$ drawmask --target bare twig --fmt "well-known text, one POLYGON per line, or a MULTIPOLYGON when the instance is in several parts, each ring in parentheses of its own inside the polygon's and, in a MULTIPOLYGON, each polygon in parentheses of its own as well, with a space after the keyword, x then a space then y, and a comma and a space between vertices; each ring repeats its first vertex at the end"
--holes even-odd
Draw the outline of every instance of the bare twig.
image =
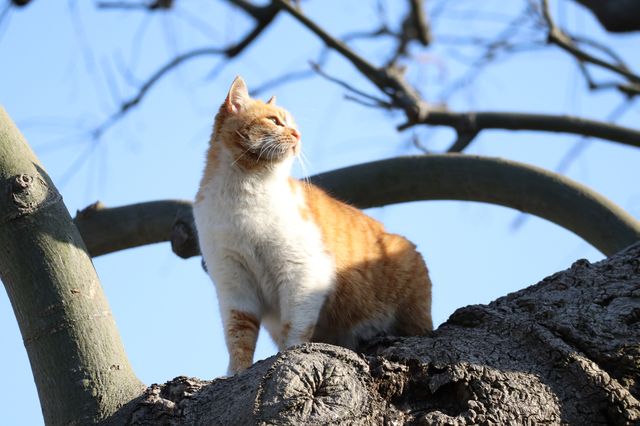
POLYGON ((622 64, 618 61, 614 64, 591 54, 580 48, 575 42, 576 39, 568 35, 559 27, 555 23, 551 15, 549 7, 548 0, 542 0, 542 15, 548 27, 548 42, 554 44, 565 51, 572 55, 577 61, 589 63, 606 69, 625 78, 631 83, 636 84, 640 84, 640 77, 628 69, 626 65, 622 64))
POLYGON ((5 18, 8 14, 12 6, 11 3, 7 3, 1 8, 0 9, 0 24, 2 23, 5 18))
MULTIPOLYGON (((479 54, 471 61, 466 72, 459 78, 450 84, 438 95, 438 99, 442 102, 446 102, 450 96, 459 90, 467 86, 480 75, 487 65, 495 61, 502 54, 530 50, 543 44, 542 41, 535 41, 532 43, 519 43, 514 41, 522 32, 526 25, 530 20, 532 12, 528 5, 516 16, 512 19, 508 21, 495 37, 487 40, 472 38, 469 41, 482 47, 479 54)), ((458 36, 455 41, 459 42, 464 41, 458 36)))
POLYGON ((255 87, 250 91, 250 96, 255 97, 267 91, 279 86, 295 81, 303 80, 311 77, 316 75, 315 71, 308 69, 293 71, 281 75, 272 79, 266 81, 259 85, 255 87))
POLYGON ((386 62, 385 68, 389 68, 395 65, 399 59, 408 55, 408 49, 410 44, 413 40, 417 40, 422 46, 428 46, 431 41, 431 37, 430 28, 427 20, 427 16, 424 9, 423 0, 409 0, 409 5, 407 14, 402 23, 402 27, 400 33, 394 34, 398 43, 391 57, 386 62))
POLYGON ((130 109, 138 105, 152 86, 153 86, 170 71, 187 61, 197 57, 216 55, 222 55, 226 53, 227 49, 213 48, 200 48, 189 51, 174 58, 159 69, 150 77, 145 81, 134 96, 122 103, 118 111, 112 115, 99 126, 92 131, 93 138, 97 139, 109 128, 125 115, 130 109))
POLYGON ((424 9, 424 0, 410 0, 411 14, 413 26, 416 32, 416 38, 423 46, 427 46, 430 44, 431 40, 430 28, 428 22, 426 13, 424 9))
POLYGON ((233 4, 241 8, 252 16, 256 21, 255 27, 239 42, 233 46, 228 48, 225 54, 228 58, 232 58, 238 55, 260 35, 271 23, 277 15, 279 10, 274 3, 259 7, 254 6, 243 0, 228 0, 233 4))
POLYGON ((153 0, 155 1, 141 2, 111 1, 100 1, 95 5, 100 9, 116 9, 123 10, 121 9, 136 10, 150 11, 157 10, 165 10, 170 9, 173 5, 173 0, 153 0))
POLYGON ((459 153, 465 150, 475 138, 479 132, 475 131, 463 131, 457 130, 457 137, 453 144, 448 148, 447 153, 459 153))
POLYGON ((635 84, 631 83, 627 84, 614 81, 604 82, 596 82, 588 68, 584 62, 578 62, 578 66, 582 74, 588 85, 589 89, 593 91, 611 89, 615 89, 625 94, 628 98, 632 98, 635 96, 640 95, 640 84, 635 84))
MULTIPOLYGON (((352 85, 342 80, 332 76, 326 73, 318 64, 311 62, 310 64, 312 68, 317 74, 330 81, 337 84, 342 87, 355 94, 362 98, 372 101, 375 105, 382 106, 386 108, 390 108, 394 106, 391 103, 362 91, 356 88, 352 85)), ((352 97, 351 100, 358 100, 352 97)))
POLYGON ((251 4, 243 0, 228 0, 233 4, 239 7, 256 19, 256 23, 253 29, 240 41, 225 48, 206 47, 202 48, 194 49, 188 52, 178 55, 161 67, 144 82, 139 88, 136 94, 121 104, 118 110, 92 131, 92 135, 94 139, 100 138, 104 133, 124 116, 129 110, 138 105, 145 96, 151 87, 155 85, 159 80, 172 70, 186 62, 197 57, 210 56, 223 56, 229 59, 237 56, 245 50, 264 30, 273 20, 277 14, 279 9, 272 4, 258 7, 251 4))
POLYGON ((346 44, 332 36, 318 25, 295 8, 285 0, 273 0, 280 8, 285 10, 303 25, 319 37, 327 46, 340 54, 355 66, 358 70, 384 93, 391 98, 391 103, 398 108, 404 110, 408 117, 418 118, 427 114, 427 106, 417 93, 402 77, 400 72, 394 68, 380 68, 376 67, 349 48, 346 44))

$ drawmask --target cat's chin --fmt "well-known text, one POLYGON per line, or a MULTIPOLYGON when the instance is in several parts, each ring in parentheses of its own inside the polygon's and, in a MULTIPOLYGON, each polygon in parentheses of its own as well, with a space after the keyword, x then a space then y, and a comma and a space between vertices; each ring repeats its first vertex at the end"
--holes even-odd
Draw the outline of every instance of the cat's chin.
POLYGON ((245 151, 244 155, 238 154, 234 155, 235 160, 232 162, 232 166, 236 166, 246 170, 271 169, 286 165, 291 163, 297 155, 298 150, 292 147, 285 151, 267 154, 265 153, 260 154, 256 153, 252 153, 249 155, 245 151))
POLYGON ((289 146, 285 149, 269 152, 268 155, 262 155, 260 159, 265 161, 265 162, 277 164, 285 162, 291 159, 297 155, 299 150, 298 144, 289 146))

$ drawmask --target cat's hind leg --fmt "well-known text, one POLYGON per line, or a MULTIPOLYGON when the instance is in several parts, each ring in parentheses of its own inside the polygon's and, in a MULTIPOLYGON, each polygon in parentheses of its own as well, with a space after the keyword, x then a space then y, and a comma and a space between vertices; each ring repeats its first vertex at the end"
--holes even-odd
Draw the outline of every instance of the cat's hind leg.
POLYGON ((395 324, 393 332, 400 335, 409 336, 424 335, 429 333, 433 328, 431 313, 431 303, 430 292, 429 294, 426 287, 420 291, 416 291, 414 295, 398 307, 395 317, 395 324))

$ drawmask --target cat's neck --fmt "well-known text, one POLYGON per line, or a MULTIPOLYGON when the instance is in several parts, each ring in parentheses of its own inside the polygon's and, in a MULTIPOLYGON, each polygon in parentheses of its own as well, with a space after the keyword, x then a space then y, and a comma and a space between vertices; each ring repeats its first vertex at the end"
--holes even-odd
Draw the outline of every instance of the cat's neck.
POLYGON ((288 185, 292 166, 293 158, 289 158, 281 162, 267 164, 263 164, 258 167, 248 168, 244 167, 234 160, 230 152, 223 148, 220 148, 216 156, 216 164, 212 166, 216 168, 211 175, 211 184, 219 190, 230 191, 240 194, 244 192, 266 191, 275 186, 288 185))

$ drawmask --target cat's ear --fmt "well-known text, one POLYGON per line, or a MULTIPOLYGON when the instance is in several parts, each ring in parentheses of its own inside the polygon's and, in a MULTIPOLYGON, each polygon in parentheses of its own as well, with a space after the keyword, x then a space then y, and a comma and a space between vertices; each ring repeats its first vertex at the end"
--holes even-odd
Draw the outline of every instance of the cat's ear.
POLYGON ((275 105, 276 101, 276 97, 274 94, 267 102, 268 105, 275 105))
POLYGON ((238 75, 234 80, 231 86, 228 94, 224 104, 228 112, 236 113, 246 108, 248 104, 251 99, 248 92, 247 87, 243 79, 238 75))

